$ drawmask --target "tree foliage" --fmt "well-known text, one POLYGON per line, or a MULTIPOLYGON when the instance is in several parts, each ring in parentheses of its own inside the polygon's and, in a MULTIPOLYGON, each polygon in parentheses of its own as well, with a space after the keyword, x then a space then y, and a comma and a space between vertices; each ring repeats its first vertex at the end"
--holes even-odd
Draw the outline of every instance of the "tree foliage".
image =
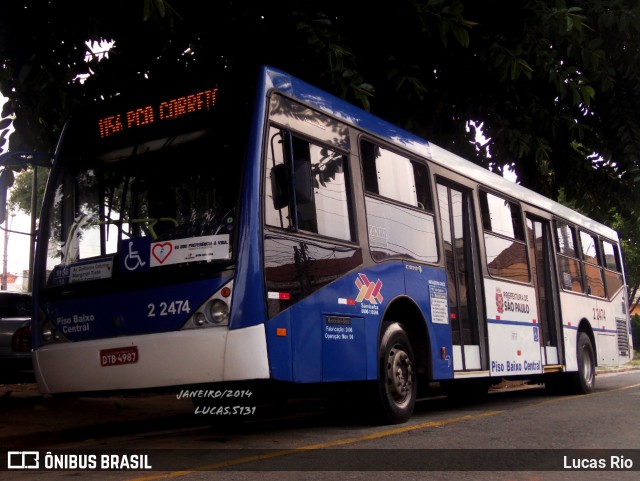
POLYGON ((529 0, 521 3, 504 0, 398 0, 394 2, 352 2, 349 8, 334 0, 240 2, 236 1, 113 0, 109 3, 23 0, 9 0, 3 3, 0 19, 0 92, 9 99, 0 115, 0 145, 6 141, 10 122, 16 128, 10 139, 10 149, 52 150, 66 118, 76 106, 121 91, 143 77, 164 78, 206 74, 215 67, 224 68, 240 78, 253 74, 258 64, 271 64, 322 87, 479 164, 499 170, 506 166, 515 169, 521 183, 554 199, 562 197, 584 213, 609 224, 624 219, 625 227, 620 229, 630 249, 636 249, 634 239, 639 239, 640 126, 637 113, 640 109, 640 3, 634 0, 529 0), (107 60, 86 59, 86 41, 114 41, 107 60), (489 142, 479 146, 469 119, 481 128, 489 142), (83 83, 77 77, 91 73, 83 83))

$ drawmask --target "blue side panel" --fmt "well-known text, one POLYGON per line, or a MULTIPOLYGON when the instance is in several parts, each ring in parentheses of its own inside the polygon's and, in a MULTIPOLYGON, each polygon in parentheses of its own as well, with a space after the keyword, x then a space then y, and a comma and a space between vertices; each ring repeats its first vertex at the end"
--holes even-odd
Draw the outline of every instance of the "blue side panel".
POLYGON ((214 278, 209 280, 164 286, 127 292, 90 296, 84 298, 49 302, 45 304, 46 315, 69 340, 76 341, 119 336, 174 331, 180 329, 197 308, 226 283, 232 276, 222 278, 214 278))
POLYGON ((336 316, 325 316, 323 320, 322 345, 322 373, 323 381, 341 381, 353 379, 367 379, 366 364, 361 361, 366 358, 366 340, 364 318, 360 317, 336 316))
POLYGON ((293 381, 293 373, 291 323, 291 309, 289 309, 267 323, 266 328, 267 341, 271 376, 274 380, 293 381))
MULTIPOLYGON (((405 275, 420 275, 418 279, 411 279, 412 286, 411 291, 424 314, 433 346, 437 346, 437 352, 431 355, 439 376, 445 378, 452 376, 452 365, 439 358, 441 345, 447 346, 447 353, 451 350, 449 324, 434 325, 430 322, 431 316, 429 281, 435 282, 441 290, 444 282, 444 274, 441 269, 423 268, 422 274, 409 271, 402 262, 381 264, 343 277, 299 302, 267 322, 267 342, 272 376, 276 379, 305 383, 327 381, 348 381, 372 379, 377 378, 377 344, 381 320, 385 310, 393 299, 408 294, 405 290, 405 275), (277 335, 278 329, 286 329, 286 337, 277 335)), ((440 290, 432 295, 439 296, 444 292, 440 290)))
POLYGON ((444 269, 430 267, 417 264, 405 263, 405 272, 407 293, 418 305, 426 320, 431 344, 431 361, 434 379, 453 379, 453 368, 451 330, 449 316, 446 276, 444 269), (441 349, 445 347, 446 357, 442 360, 441 349))
POLYGON ((267 93, 271 86, 267 69, 262 69, 257 85, 255 108, 251 124, 251 129, 245 157, 245 167, 241 190, 240 209, 238 224, 237 257, 237 274, 234 289, 237 294, 233 296, 229 325, 230 329, 246 327, 263 323, 267 319, 265 303, 262 236, 262 193, 261 186, 262 170, 261 166, 262 150, 262 137, 266 119, 266 103, 267 93))
POLYGON ((319 304, 315 306, 309 306, 305 301, 296 312, 292 312, 292 333, 293 371, 294 381, 303 383, 308 382, 318 382, 322 380, 321 351, 321 314, 317 308, 319 304))
POLYGON ((382 316, 391 301, 400 296, 409 296, 422 312, 430 340, 431 358, 435 379, 451 379, 453 375, 451 335, 447 299, 446 275, 443 269, 414 264, 398 262, 381 264, 346 276, 334 282, 271 319, 267 324, 267 337, 269 357, 272 375, 276 379, 304 383, 328 381, 348 381, 372 379, 377 378, 377 344, 382 316), (441 351, 444 347, 447 356, 442 360, 441 351), (281 336, 276 335, 279 328, 281 336))

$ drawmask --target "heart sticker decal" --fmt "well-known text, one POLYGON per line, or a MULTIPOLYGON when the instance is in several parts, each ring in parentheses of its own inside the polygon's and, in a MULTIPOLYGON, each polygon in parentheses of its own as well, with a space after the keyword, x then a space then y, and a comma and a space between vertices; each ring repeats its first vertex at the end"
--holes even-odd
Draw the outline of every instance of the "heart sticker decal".
POLYGON ((152 254, 155 259, 161 264, 168 258, 174 248, 170 242, 166 242, 166 243, 154 245, 152 249, 152 254))

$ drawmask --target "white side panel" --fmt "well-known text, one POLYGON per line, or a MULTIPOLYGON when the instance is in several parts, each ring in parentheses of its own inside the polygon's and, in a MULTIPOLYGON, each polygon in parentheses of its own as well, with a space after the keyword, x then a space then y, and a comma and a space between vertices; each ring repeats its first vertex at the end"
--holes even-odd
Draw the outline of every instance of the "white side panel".
POLYGON ((465 360, 467 370, 481 370, 480 351, 479 346, 475 345, 468 346, 464 346, 465 360))
POLYGON ((249 328, 228 331, 225 359, 224 376, 224 381, 248 379, 247 373, 251 373, 251 378, 260 379, 268 379, 270 374, 269 370, 266 338, 264 325, 257 325, 249 328))
POLYGON ((527 375, 543 373, 540 346, 537 337, 538 326, 526 326, 489 322, 488 329, 490 344, 490 366, 491 374, 496 376, 527 375))
MULTIPOLYGON (((481 370, 480 351, 479 346, 473 345, 468 346, 464 346, 465 361, 467 370, 481 370)), ((460 345, 453 345, 453 363, 454 371, 460 371, 463 369, 462 348, 460 345)))
POLYGON ((560 292, 560 301, 563 324, 563 330, 565 354, 565 371, 577 371, 578 369, 576 354, 578 329, 582 321, 585 320, 594 328, 598 327, 592 325, 592 319, 594 310, 597 306, 597 300, 583 295, 579 295, 566 292, 560 292))
POLYGON ((555 365, 559 364, 558 348, 554 346, 548 346, 550 347, 545 347, 546 361, 547 364, 551 365, 555 365))
POLYGON ((618 351, 616 317, 627 319, 624 289, 621 289, 613 300, 602 299, 564 292, 560 296, 563 324, 566 366, 566 371, 574 371, 578 370, 576 355, 576 346, 578 329, 581 322, 587 322, 593 331, 596 343, 595 348, 596 359, 598 366, 615 366, 628 361, 628 357, 620 358, 618 351))
POLYGON ((598 361, 599 365, 617 365, 618 361, 617 336, 610 334, 599 334, 596 337, 598 348, 598 361))
POLYGON ((453 352, 453 367, 454 371, 458 371, 463 369, 462 354, 461 346, 459 345, 454 345, 452 346, 453 352))
POLYGON ((494 279, 485 279, 485 289, 488 326, 490 365, 491 374, 495 376, 526 375, 542 373, 542 362, 538 319, 535 290, 530 286, 511 283, 494 279))
POLYGON ((225 328, 196 329, 176 332, 106 339, 45 346, 34 352, 33 359, 37 382, 42 393, 53 393, 134 389, 235 380, 268 378, 269 373, 264 326, 259 326, 231 331, 225 328), (122 348, 129 346, 138 346, 138 361, 130 364, 101 366, 100 351, 106 349, 122 348), (226 368, 224 360, 225 352, 229 356, 226 368))
POLYGON ((563 328, 564 337, 565 355, 565 371, 577 371, 578 368, 577 363, 576 353, 577 341, 577 328, 570 328, 565 324, 563 328))

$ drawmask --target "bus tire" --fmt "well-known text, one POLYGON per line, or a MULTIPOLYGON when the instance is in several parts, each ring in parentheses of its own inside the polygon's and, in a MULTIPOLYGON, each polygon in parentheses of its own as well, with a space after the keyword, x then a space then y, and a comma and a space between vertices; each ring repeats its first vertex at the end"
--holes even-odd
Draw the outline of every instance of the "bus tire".
POLYGON ((595 384, 595 359, 594 350, 589 336, 584 332, 580 332, 578 337, 577 346, 577 355, 578 371, 572 374, 573 391, 578 394, 587 394, 593 392, 595 384))
POLYGON ((413 413, 417 395, 416 370, 413 351, 406 332, 402 325, 398 323, 390 323, 384 332, 380 343, 378 358, 379 362, 378 391, 378 418, 384 423, 399 424, 408 421, 413 413))

